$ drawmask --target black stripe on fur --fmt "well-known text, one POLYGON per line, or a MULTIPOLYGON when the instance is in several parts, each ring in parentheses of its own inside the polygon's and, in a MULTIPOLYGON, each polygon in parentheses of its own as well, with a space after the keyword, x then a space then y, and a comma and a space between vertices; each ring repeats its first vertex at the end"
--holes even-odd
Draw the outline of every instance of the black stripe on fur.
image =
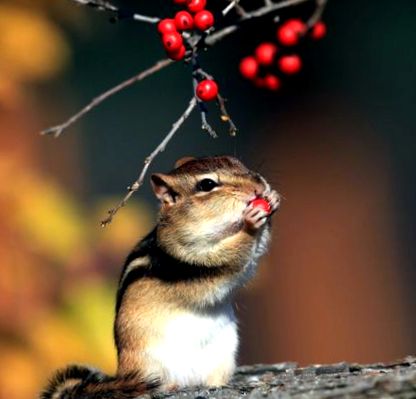
POLYGON ((234 272, 233 268, 223 266, 213 267, 185 263, 171 256, 162 250, 157 242, 157 232, 155 228, 150 234, 140 241, 126 259, 121 276, 116 299, 116 315, 119 311, 123 297, 126 291, 131 284, 140 279, 145 278, 157 279, 166 283, 187 282, 191 282, 197 280, 203 280, 213 278, 234 272), (136 259, 149 255, 150 259, 149 265, 142 266, 132 269, 126 274, 127 269, 130 263, 136 259))
POLYGON ((69 380, 79 380, 79 382, 89 379, 98 379, 104 375, 99 371, 93 368, 88 367, 84 366, 74 365, 70 365, 64 369, 58 370, 55 374, 50 380, 46 388, 42 392, 39 397, 39 399, 51 399, 56 392, 69 380))

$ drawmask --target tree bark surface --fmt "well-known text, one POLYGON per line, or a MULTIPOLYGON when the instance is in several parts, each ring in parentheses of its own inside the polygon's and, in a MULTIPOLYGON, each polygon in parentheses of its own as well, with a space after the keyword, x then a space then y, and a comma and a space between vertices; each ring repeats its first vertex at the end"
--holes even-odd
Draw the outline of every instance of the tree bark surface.
POLYGON ((346 363, 340 363, 328 365, 314 365, 300 368, 294 363, 286 363, 267 365, 263 364, 239 367, 229 385, 219 388, 201 388, 182 390, 177 392, 157 394, 154 398, 186 399, 227 399, 245 398, 249 399, 322 398, 416 398, 416 357, 408 357, 399 361, 388 363, 379 363, 366 365, 346 363))

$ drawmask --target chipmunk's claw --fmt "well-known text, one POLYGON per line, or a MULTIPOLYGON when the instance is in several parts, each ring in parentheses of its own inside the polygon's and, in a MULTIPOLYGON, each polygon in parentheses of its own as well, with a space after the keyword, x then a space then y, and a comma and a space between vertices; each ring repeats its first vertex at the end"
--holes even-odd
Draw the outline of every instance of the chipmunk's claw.
POLYGON ((279 208, 281 200, 281 196, 278 194, 276 190, 272 190, 264 194, 263 197, 269 202, 271 209, 271 213, 273 213, 279 208))
POLYGON ((247 231, 254 232, 261 228, 267 221, 268 213, 262 209, 257 207, 253 207, 253 206, 249 204, 243 213, 243 217, 247 231))

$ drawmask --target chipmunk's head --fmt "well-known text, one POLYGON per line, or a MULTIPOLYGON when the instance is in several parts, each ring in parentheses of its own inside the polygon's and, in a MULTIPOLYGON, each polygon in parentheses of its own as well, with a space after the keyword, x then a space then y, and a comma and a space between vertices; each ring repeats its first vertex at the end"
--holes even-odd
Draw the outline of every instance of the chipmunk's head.
MULTIPOLYGON (((271 191, 270 186, 262 176, 248 169, 238 159, 228 156, 200 158, 183 158, 176 162, 175 167, 172 171, 166 174, 153 174, 151 178, 154 191, 161 202, 161 206, 158 227, 158 237, 160 245, 169 253, 177 258, 190 263, 208 265, 217 265, 226 260, 223 256, 224 243, 229 241, 228 251, 244 251, 239 242, 240 233, 244 226, 244 213, 250 201, 271 191)), ((246 242, 254 241, 257 235, 253 234, 248 241, 244 235, 246 242)))

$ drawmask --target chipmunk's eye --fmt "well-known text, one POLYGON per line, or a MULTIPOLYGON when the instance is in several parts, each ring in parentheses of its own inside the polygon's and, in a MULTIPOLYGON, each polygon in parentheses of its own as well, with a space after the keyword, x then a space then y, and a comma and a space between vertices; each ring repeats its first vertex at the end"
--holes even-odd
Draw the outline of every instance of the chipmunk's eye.
POLYGON ((219 184, 213 180, 208 178, 205 178, 197 183, 196 188, 197 191, 209 192, 210 191, 216 187, 220 185, 219 184))

